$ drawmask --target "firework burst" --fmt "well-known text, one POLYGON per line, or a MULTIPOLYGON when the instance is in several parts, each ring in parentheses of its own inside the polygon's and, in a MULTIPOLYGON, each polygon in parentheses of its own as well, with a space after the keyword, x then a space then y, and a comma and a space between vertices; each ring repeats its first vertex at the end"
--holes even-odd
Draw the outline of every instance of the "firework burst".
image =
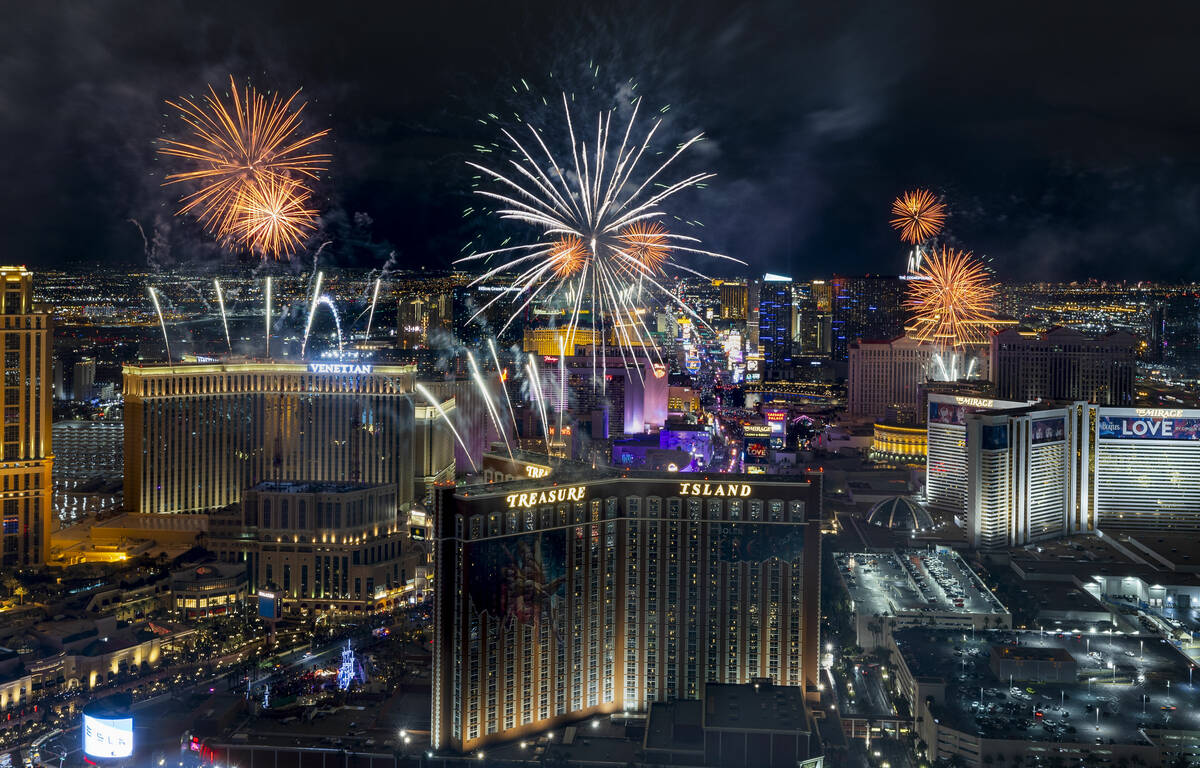
POLYGON ((589 257, 588 251, 580 237, 574 234, 562 235, 557 239, 549 254, 550 260, 554 262, 554 274, 561 278, 567 278, 579 273, 588 261, 589 257))
MULTIPOLYGON (((293 196, 307 198, 311 193, 305 182, 318 179, 330 160, 330 155, 312 151, 315 144, 329 133, 326 129, 309 135, 302 131, 303 102, 297 103, 299 89, 286 99, 277 94, 268 97, 248 86, 239 91, 231 75, 228 99, 222 99, 211 85, 202 98, 166 102, 178 111, 190 134, 186 139, 162 139, 159 153, 187 162, 188 170, 167 174, 165 185, 184 184, 194 189, 181 197, 178 215, 192 214, 217 237, 235 235, 244 212, 239 204, 255 197, 278 196, 279 187, 270 185, 294 182, 293 196)), ((253 246, 254 241, 242 241, 242 245, 253 246)))
POLYGON ((638 221, 623 230, 620 239, 629 255, 649 272, 662 275, 664 266, 670 258, 670 244, 667 230, 657 221, 638 221))
POLYGON ((291 254, 315 228, 316 211, 306 207, 310 195, 303 186, 289 178, 271 175, 251 184, 243 185, 234 204, 236 211, 228 233, 253 251, 278 258, 281 254, 291 254))
POLYGON ((904 241, 914 245, 925 242, 934 237, 942 230, 946 217, 946 205, 940 202, 932 192, 922 189, 905 192, 893 202, 891 226, 900 232, 901 237, 904 241))
POLYGON ((470 254, 458 262, 484 261, 490 264, 475 284, 508 274, 512 290, 500 294, 476 313, 482 313, 504 296, 513 297, 514 311, 501 332, 534 301, 565 303, 569 311, 569 328, 573 331, 583 313, 591 318, 593 337, 607 345, 607 336, 628 364, 644 354, 648 363, 662 363, 643 318, 642 290, 647 288, 702 324, 699 317, 662 284, 672 271, 701 274, 679 260, 694 254, 745 263, 701 248, 698 238, 669 232, 657 220, 668 215, 662 206, 677 193, 703 184, 714 175, 701 172, 665 181, 672 163, 703 136, 699 134, 679 144, 663 161, 644 170, 639 161, 657 153, 651 146, 662 120, 655 121, 640 140, 633 135, 641 101, 635 101, 627 125, 613 125, 612 111, 598 114, 594 136, 577 139, 567 96, 562 94, 569 154, 555 155, 544 138, 543 127, 522 123, 530 137, 523 140, 510 130, 502 131, 515 156, 505 166, 490 167, 469 162, 493 186, 476 191, 495 205, 495 216, 530 226, 534 233, 533 242, 470 254))
POLYGON ((994 303, 998 291, 988 272, 970 253, 944 247, 926 255, 919 272, 909 282, 909 295, 904 305, 914 314, 907 330, 910 336, 921 341, 931 342, 944 351, 953 351, 986 343, 989 333, 999 322, 994 315, 994 303))

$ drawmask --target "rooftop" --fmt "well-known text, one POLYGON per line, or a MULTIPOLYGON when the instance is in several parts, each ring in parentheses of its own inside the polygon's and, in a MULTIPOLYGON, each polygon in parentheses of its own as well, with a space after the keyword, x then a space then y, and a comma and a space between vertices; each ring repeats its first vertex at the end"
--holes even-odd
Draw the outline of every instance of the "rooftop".
POLYGON ((1146 744, 1145 730, 1200 730, 1200 681, 1189 683, 1189 659, 1157 635, 1141 636, 1023 631, 960 632, 915 628, 896 631, 894 636, 904 662, 916 677, 946 683, 944 698, 932 707, 934 717, 956 729, 992 739, 1020 739, 1038 742, 1093 742, 1097 737, 1107 743, 1146 744), (1005 651, 1032 658, 1072 659, 1079 664, 1079 678, 1073 681, 1017 682, 996 679, 989 664, 990 653, 1005 651))
POLYGON ((911 612, 937 614, 954 613, 966 615, 1007 613, 1005 609, 961 558, 954 551, 934 552, 927 550, 900 550, 896 553, 834 553, 838 568, 847 587, 857 613, 892 615, 911 612))
POLYGON ((253 486, 250 490, 259 492, 305 494, 326 493, 347 493, 383 487, 387 484, 343 482, 285 481, 263 481, 253 486))
POLYGON ((742 684, 706 683, 704 694, 704 728, 779 731, 808 730, 803 687, 774 685, 768 680, 742 684))

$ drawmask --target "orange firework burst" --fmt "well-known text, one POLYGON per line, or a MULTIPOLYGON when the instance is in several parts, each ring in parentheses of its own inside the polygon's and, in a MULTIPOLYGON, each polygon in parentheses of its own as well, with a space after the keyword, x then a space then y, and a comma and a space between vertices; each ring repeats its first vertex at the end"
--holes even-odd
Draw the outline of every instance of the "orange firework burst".
POLYGON ((636 262, 635 271, 662 274, 662 268, 670 257, 670 246, 667 230, 656 221, 638 221, 625 228, 619 237, 625 247, 625 253, 636 262))
POLYGON ((282 176, 269 175, 253 183, 242 185, 233 204, 233 216, 228 233, 243 245, 258 253, 276 258, 294 252, 296 248, 315 227, 316 211, 306 208, 309 197, 308 191, 296 181, 282 176))
MULTIPOLYGON (((306 135, 300 132, 303 103, 296 105, 299 89, 286 99, 277 94, 268 97, 247 85, 240 93, 231 75, 229 100, 225 102, 210 85, 207 94, 200 100, 185 99, 166 103, 179 111, 191 134, 187 140, 163 139, 159 153, 187 161, 191 166, 188 170, 166 175, 166 184, 187 183, 196 186, 195 190, 181 197, 179 214, 193 214, 214 234, 222 236, 230 233, 238 216, 237 204, 244 194, 257 194, 249 188, 265 180, 317 179, 329 162, 330 155, 311 152, 312 146, 329 133, 325 130, 306 135)), ((297 190, 310 195, 311 190, 297 182, 297 190)), ((270 191, 267 184, 261 191, 270 191)))
POLYGON ((913 338, 933 343, 947 350, 982 344, 987 341, 989 331, 998 324, 992 307, 998 292, 987 271, 970 253, 944 248, 927 254, 919 271, 909 282, 909 295, 904 305, 913 312, 913 318, 907 329, 913 338))
POLYGON ((550 260, 554 265, 553 269, 556 275, 561 278, 569 277, 581 271, 588 259, 588 251, 580 237, 572 233, 561 237, 555 242, 550 253, 550 260))
POLYGON ((919 189, 905 192, 893 202, 891 226, 899 231, 903 240, 911 244, 922 243, 937 235, 943 227, 946 216, 946 205, 938 201, 934 194, 927 190, 919 189))

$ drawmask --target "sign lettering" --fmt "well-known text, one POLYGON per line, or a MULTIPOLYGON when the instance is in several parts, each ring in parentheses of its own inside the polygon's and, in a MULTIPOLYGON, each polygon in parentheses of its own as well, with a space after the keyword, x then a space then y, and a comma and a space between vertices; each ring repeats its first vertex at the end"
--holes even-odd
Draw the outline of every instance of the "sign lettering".
POLYGON ((567 488, 555 488, 516 494, 509 494, 506 499, 509 508, 529 508, 543 504, 550 504, 567 501, 583 501, 586 496, 586 485, 567 488))
POLYGON ((1121 435, 1126 436, 1133 436, 1168 437, 1172 436, 1173 426, 1171 421, 1122 421, 1121 426, 1121 435))
POLYGON ((1184 414, 1183 409, 1149 408, 1138 408, 1134 410, 1139 417, 1166 418, 1181 418, 1184 414))
POLYGON ((371 374, 373 366, 369 364, 340 364, 318 363, 309 363, 309 369, 310 373, 321 374, 371 374))
POLYGON ((680 486, 680 496, 745 497, 750 496, 751 488, 750 484, 726 483, 694 483, 682 482, 680 486))
POLYGON ((993 399, 962 396, 956 396, 955 400, 957 404, 980 408, 990 409, 994 407, 995 402, 993 399))

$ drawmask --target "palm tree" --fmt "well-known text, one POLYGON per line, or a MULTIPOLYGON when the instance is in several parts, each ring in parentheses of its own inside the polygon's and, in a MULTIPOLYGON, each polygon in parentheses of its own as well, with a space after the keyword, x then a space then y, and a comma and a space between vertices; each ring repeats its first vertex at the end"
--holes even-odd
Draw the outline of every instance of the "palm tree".
POLYGON ((28 594, 28 590, 23 585, 19 584, 12 590, 13 595, 17 597, 19 605, 23 605, 23 598, 28 594))

